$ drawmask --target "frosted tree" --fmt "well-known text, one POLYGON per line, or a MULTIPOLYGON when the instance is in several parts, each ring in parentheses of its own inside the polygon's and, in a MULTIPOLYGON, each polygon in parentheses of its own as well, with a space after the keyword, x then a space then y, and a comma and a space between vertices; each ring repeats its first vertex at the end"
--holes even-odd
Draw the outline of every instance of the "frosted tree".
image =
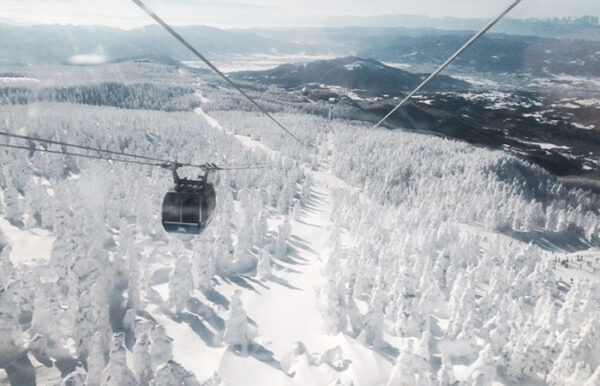
POLYGON ((256 266, 256 259, 251 253, 253 234, 252 219, 248 217, 247 213, 246 219, 239 229, 238 237, 233 256, 233 262, 236 272, 246 272, 252 269, 256 266))
POLYGON ((140 386, 147 386, 152 378, 153 375, 150 351, 150 341, 147 333, 144 333, 138 337, 133 348, 133 368, 137 381, 140 386))
POLYGON ((111 341, 112 329, 110 322, 110 312, 109 308, 110 298, 110 294, 112 290, 110 284, 100 279, 91 287, 89 295, 91 300, 91 307, 93 315, 93 319, 92 319, 94 331, 100 332, 107 343, 111 341))
POLYGON ((234 250, 233 243, 230 236, 228 227, 224 227, 219 230, 220 233, 215 242, 214 247, 214 254, 216 261, 217 272, 221 274, 228 274, 232 272, 233 266, 233 258, 234 250))
POLYGON ((279 233, 277 240, 275 241, 274 256, 276 258, 280 260, 285 259, 287 255, 288 251, 288 246, 287 241, 284 237, 282 233, 279 233))
POLYGON ((493 319, 495 326, 490 330, 489 335, 489 341, 493 350, 496 354, 500 354, 500 353, 509 340, 510 328, 505 316, 505 312, 506 312, 503 308, 504 303, 500 303, 498 311, 493 319))
POLYGON ((253 223, 253 235, 252 244, 256 247, 260 249, 264 247, 266 238, 268 233, 268 229, 267 214, 266 210, 261 210, 258 216, 254 218, 253 223))
POLYGON ((321 313, 324 324, 324 328, 327 333, 331 335, 334 335, 345 330, 347 323, 346 315, 344 307, 344 301, 345 295, 343 287, 340 283, 341 279, 339 275, 328 279, 327 282, 321 292, 321 313))
POLYGON ((283 223, 279 226, 279 235, 280 233, 282 239, 287 240, 289 240, 291 236, 291 230, 292 232, 289 216, 286 216, 283 223))
POLYGON ((313 181, 312 176, 313 175, 309 174, 305 177, 305 180, 302 186, 302 190, 300 194, 300 201, 303 207, 304 206, 308 203, 312 193, 313 181))
POLYGON ((173 358, 173 352, 172 339, 167 336, 165 329, 161 325, 157 325, 151 333, 151 339, 152 339, 150 352, 151 356, 152 367, 156 369, 161 365, 169 361, 173 358))
POLYGON ((561 384, 561 382, 572 374, 575 368, 575 358, 576 354, 574 351, 573 345, 568 339, 562 349, 562 350, 555 361, 550 372, 546 378, 546 381, 551 384, 561 384))
POLYGON ((441 358, 441 365, 440 369, 437 374, 437 380, 440 386, 448 386, 452 385, 456 383, 456 379, 454 375, 452 364, 447 354, 442 353, 441 358))
POLYGON ((278 235, 277 239, 275 242, 274 257, 278 259, 283 259, 287 256, 288 250, 288 241, 291 236, 291 226, 289 222, 289 218, 287 216, 283 224, 279 226, 278 235))
POLYGON ((9 182, 4 190, 4 196, 5 216, 7 220, 16 226, 22 226, 23 224, 21 210, 19 202, 19 194, 15 187, 9 182))
POLYGON ((477 359, 472 365, 471 368, 473 369, 470 375, 469 380, 471 385, 478 386, 491 385, 494 381, 495 374, 496 372, 495 363, 490 345, 488 344, 481 350, 477 359))
POLYGON ((56 299, 55 294, 52 293, 52 286, 48 284, 42 284, 36 288, 34 300, 32 320, 31 323, 31 327, 33 331, 48 336, 51 328, 56 325, 55 324, 54 316, 58 310, 53 308, 50 303, 50 298, 56 299))
POLYGON ((134 252, 129 248, 125 255, 128 256, 129 266, 128 274, 129 273, 127 292, 128 294, 128 307, 137 310, 143 309, 143 306, 140 294, 140 290, 141 283, 139 262, 134 252))
POLYGON ((409 342, 402 350, 396 360, 396 363, 391 373, 388 383, 389 386, 403 386, 424 385, 428 384, 431 377, 428 364, 420 357, 414 354, 412 350, 412 342, 409 342))
POLYGON ((22 339, 22 330, 18 318, 18 313, 15 312, 16 305, 14 300, 11 295, 8 286, 0 289, 0 349, 5 357, 8 357, 11 353, 15 354, 20 353, 24 350, 22 339))
POLYGON ((136 386, 137 382, 133 373, 127 366, 126 352, 124 342, 124 335, 121 333, 117 334, 114 334, 112 339, 108 364, 102 372, 101 379, 101 386, 136 386))
POLYGON ((202 290, 209 290, 212 286, 212 279, 216 274, 216 266, 214 256, 210 251, 208 243, 203 241, 199 237, 194 240, 194 244, 192 258, 192 267, 194 283, 195 288, 202 290))
POLYGON ((102 333, 96 332, 91 339, 89 354, 87 358, 87 367, 86 384, 90 386, 100 386, 101 380, 102 372, 106 366, 106 356, 107 349, 102 333))
POLYGON ((5 246, 2 242, 2 235, 0 231, 0 248, 2 248, 0 251, 0 288, 4 288, 8 283, 11 279, 15 278, 17 274, 13 265, 9 257, 12 249, 9 245, 5 246))
POLYGON ((78 368, 72 372, 62 379, 60 386, 87 386, 86 381, 86 373, 82 368, 78 368))
POLYGON ((269 250, 265 248, 259 251, 259 258, 257 266, 257 275, 259 279, 263 280, 268 279, 272 276, 271 263, 271 256, 269 250))
POLYGON ((421 338, 418 343, 416 349, 416 354, 421 357, 425 360, 429 362, 431 358, 429 347, 431 338, 431 334, 428 328, 423 333, 421 338))
MULTIPOLYGON (((79 302, 74 304, 77 308, 75 314, 75 319, 73 322, 74 327, 73 336, 77 353, 80 358, 87 358, 91 338, 94 334, 95 330, 94 322, 96 318, 90 303, 90 299, 89 292, 85 291, 79 298, 79 302)), ((99 335, 103 338, 103 333, 99 335)))
POLYGON ((373 291, 375 293, 370 302, 369 310, 363 319, 364 323, 361 334, 359 335, 359 339, 364 343, 375 348, 381 348, 383 344, 384 316, 383 311, 383 292, 377 288, 373 291))
POLYGON ((237 289, 233 295, 231 300, 229 317, 225 324, 225 328, 223 338, 224 343, 238 349, 243 353, 247 353, 249 347, 252 342, 254 335, 248 323, 247 315, 243 308, 242 302, 240 298, 241 292, 237 289))
POLYGON ((183 368, 179 363, 172 361, 168 361, 168 362, 159 367, 156 372, 156 385, 167 386, 200 386, 193 374, 183 368))
POLYGON ((174 309, 175 313, 181 313, 185 308, 187 303, 191 296, 193 289, 193 279, 188 257, 184 255, 178 258, 169 280, 169 303, 174 309))
POLYGON ((600 385, 600 365, 598 366, 597 366, 595 371, 585 383, 584 386, 595 386, 600 385))
POLYGON ((588 381, 592 375, 591 369, 590 365, 582 361, 576 363, 574 372, 570 376, 564 380, 564 385, 575 386, 581 385, 588 381))

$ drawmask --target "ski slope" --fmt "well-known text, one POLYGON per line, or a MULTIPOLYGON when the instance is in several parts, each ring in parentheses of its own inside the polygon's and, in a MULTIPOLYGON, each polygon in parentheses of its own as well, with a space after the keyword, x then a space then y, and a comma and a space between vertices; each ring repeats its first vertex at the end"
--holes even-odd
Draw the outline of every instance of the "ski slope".
MULTIPOLYGON (((6 157, 7 201, 3 202, 4 217, 0 221, 0 244, 4 246, 0 278, 9 290, 0 305, 0 367, 15 360, 13 351, 27 352, 23 367, 43 384, 58 385, 72 369, 58 371, 52 360, 78 363, 80 355, 93 365, 78 368, 93 386, 103 370, 119 369, 119 386, 126 385, 128 371, 139 377, 140 363, 152 362, 151 373, 157 380, 162 370, 178 372, 176 385, 382 385, 443 384, 444 375, 461 382, 497 385, 531 384, 586 385, 600 358, 585 349, 595 345, 599 250, 590 247, 584 232, 575 233, 566 223, 593 230, 594 218, 575 207, 580 194, 560 187, 547 194, 557 215, 546 217, 546 206, 534 207, 529 183, 542 190, 548 175, 507 155, 420 135, 382 132, 358 145, 351 135, 363 129, 363 124, 274 108, 280 119, 311 146, 302 149, 264 122, 259 114, 228 107, 238 103, 220 88, 207 88, 194 94, 205 106, 178 113, 52 104, 36 106, 40 122, 54 122, 78 134, 74 142, 108 141, 107 148, 123 146, 137 153, 179 158, 184 162, 274 163, 279 167, 267 172, 231 171, 213 176, 220 206, 209 228, 196 238, 165 233, 160 226, 160 200, 172 181, 167 170, 22 155, 6 157), (225 338, 238 295, 252 336, 247 350, 225 338), (163 327, 174 356, 147 360, 138 346, 144 334, 150 335, 150 350, 160 346, 161 339, 152 335, 163 327), (205 260, 220 265, 207 278, 193 276, 205 260), (260 274, 261 252, 269 250, 271 276, 260 274), (112 134, 97 133, 97 125, 116 128, 112 134), (541 367, 532 374, 519 366, 530 363, 541 367), (544 263, 569 258, 569 267, 544 263), (514 169, 526 176, 513 184, 514 169), (555 363, 539 363, 534 358, 552 358, 555 363), (21 177, 34 164, 35 175, 21 177), (549 383, 542 377, 552 369, 549 383), (39 343, 46 336, 48 349, 39 343)), ((7 109, 16 128, 31 124, 21 106, 7 109)), ((8 384, 8 372, 0 368, 0 385, 8 384)))
MULTIPOLYGON (((211 347, 186 323, 177 323, 161 314, 159 306, 153 314, 174 340, 174 359, 193 372, 200 381, 210 378, 216 371, 226 384, 237 385, 328 385, 341 381, 345 384, 384 384, 392 367, 391 359, 365 347, 359 342, 343 334, 331 336, 324 333, 319 301, 319 292, 323 285, 322 269, 327 260, 328 244, 331 234, 331 187, 340 185, 340 181, 330 173, 330 159, 321 159, 317 171, 310 171, 314 179, 310 200, 300 212, 298 218, 292 220, 290 250, 286 259, 274 261, 278 267, 271 278, 261 282, 247 276, 241 298, 249 317, 258 331, 257 345, 247 357, 221 347, 211 347)), ((250 149, 267 152, 271 157, 280 157, 279 153, 245 136, 235 135, 236 139, 250 149)), ((233 283, 222 282, 216 289, 225 297, 229 297, 238 286, 233 283)), ((216 120, 200 109, 195 109, 214 129, 225 130, 216 120)), ((203 302, 218 309, 222 304, 215 303, 197 290, 194 295, 203 302)), ((282 222, 276 217, 269 220, 272 228, 282 222)))

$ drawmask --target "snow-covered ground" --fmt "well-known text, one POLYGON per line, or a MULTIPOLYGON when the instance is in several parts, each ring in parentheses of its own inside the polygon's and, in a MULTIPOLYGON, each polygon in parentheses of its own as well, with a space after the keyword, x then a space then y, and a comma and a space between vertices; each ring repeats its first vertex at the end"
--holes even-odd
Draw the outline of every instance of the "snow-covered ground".
POLYGON ((37 228, 25 230, 11 224, 4 218, 0 218, 0 234, 4 235, 6 241, 10 248, 7 254, 3 254, 3 258, 9 258, 13 265, 34 265, 47 263, 50 258, 52 245, 54 240, 53 236, 48 230, 37 228))
POLYGON ((0 289, 0 384, 9 384, 10 376, 25 385, 27 375, 34 374, 39 384, 108 385, 161 385, 496 385, 539 384, 595 386, 600 378, 600 252, 597 248, 599 224, 595 195, 565 188, 543 170, 503 154, 417 133, 375 131, 364 140, 358 136, 368 125, 291 112, 271 100, 268 108, 308 146, 300 146, 226 90, 208 86, 208 81, 181 68, 176 75, 182 84, 194 84, 201 106, 192 111, 170 112, 63 104, 6 107, 7 128, 61 140, 69 132, 70 141, 191 162, 217 162, 221 164, 276 164, 275 169, 224 171, 210 176, 217 190, 217 212, 207 230, 197 237, 167 235, 160 226, 160 202, 171 181, 168 171, 135 165, 127 166, 39 154, 2 152, 2 217, 0 221, 0 289))

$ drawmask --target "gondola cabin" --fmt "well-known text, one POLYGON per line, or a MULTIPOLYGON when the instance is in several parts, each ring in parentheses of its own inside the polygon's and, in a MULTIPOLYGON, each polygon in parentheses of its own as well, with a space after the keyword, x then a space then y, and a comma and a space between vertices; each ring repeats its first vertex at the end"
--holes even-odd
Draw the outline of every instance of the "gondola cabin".
POLYGON ((180 179, 174 169, 174 173, 175 186, 165 196, 162 205, 162 225, 167 232, 174 233, 199 234, 204 230, 209 223, 215 210, 216 202, 216 194, 213 185, 207 182, 205 177, 198 180, 180 179))

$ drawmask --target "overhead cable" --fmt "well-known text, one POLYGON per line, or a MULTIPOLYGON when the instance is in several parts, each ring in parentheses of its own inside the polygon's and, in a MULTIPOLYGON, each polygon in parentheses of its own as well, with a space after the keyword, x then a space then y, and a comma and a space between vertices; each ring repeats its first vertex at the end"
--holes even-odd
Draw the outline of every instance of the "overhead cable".
POLYGON ((412 91, 395 107, 383 118, 364 133, 364 136, 381 125, 411 98, 423 87, 427 84, 476 41, 490 29, 523 0, 515 0, 497 16, 493 19, 469 40, 457 51, 437 69, 412 91))
POLYGON ((11 135, 2 131, 1 135, 13 137, 57 145, 71 146, 100 153, 98 154, 89 154, 79 153, 61 150, 57 150, 19 145, 0 143, 0 147, 23 150, 33 152, 37 151, 41 152, 86 158, 150 166, 154 167, 169 168, 169 165, 176 165, 179 167, 192 167, 213 171, 224 170, 222 171, 235 170, 266 169, 280 166, 276 164, 247 164, 220 166, 213 164, 197 164, 173 162, 150 157, 137 156, 126 153, 114 152, 96 148, 84 146, 74 145, 58 141, 52 141, 32 137, 17 135, 11 135), (108 154, 141 158, 145 160, 117 158, 109 156, 108 154), (156 162, 151 162, 147 160, 158 161, 156 162))
POLYGON ((212 70, 223 79, 231 86, 235 89, 253 105, 266 116, 301 145, 305 144, 299 139, 289 130, 260 105, 250 96, 231 80, 213 64, 169 25, 154 12, 149 8, 140 0, 132 0, 136 5, 146 13, 174 37, 191 52, 208 66, 212 70))

